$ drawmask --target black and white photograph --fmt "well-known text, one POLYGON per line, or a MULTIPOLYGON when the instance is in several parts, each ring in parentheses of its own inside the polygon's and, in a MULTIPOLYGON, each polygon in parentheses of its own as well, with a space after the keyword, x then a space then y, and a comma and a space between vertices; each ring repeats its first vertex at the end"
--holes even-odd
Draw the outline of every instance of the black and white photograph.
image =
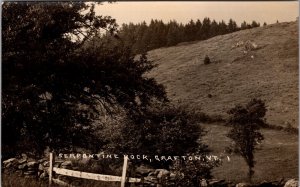
POLYGON ((299 7, 299 1, 2 1, 1 6, 1 186, 6 187, 174 187, 299 187, 299 179, 299 7))

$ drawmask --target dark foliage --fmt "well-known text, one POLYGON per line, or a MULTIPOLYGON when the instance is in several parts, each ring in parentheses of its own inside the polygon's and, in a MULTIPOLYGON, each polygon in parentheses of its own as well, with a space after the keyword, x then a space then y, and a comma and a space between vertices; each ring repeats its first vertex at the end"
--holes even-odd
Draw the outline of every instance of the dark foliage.
MULTIPOLYGON (((198 122, 199 117, 197 113, 190 111, 183 107, 179 107, 163 105, 156 105, 155 107, 149 108, 141 115, 132 115, 130 120, 125 120, 120 124, 114 127, 115 131, 113 135, 108 136, 107 133, 104 137, 111 143, 107 145, 107 149, 111 152, 117 151, 123 154, 143 154, 152 156, 157 155, 175 156, 193 153, 195 154, 199 153, 204 154, 208 152, 207 146, 201 143, 201 139, 205 132, 198 122)), ((167 168, 172 162, 156 162, 158 163, 153 162, 152 165, 160 165, 167 168)))
POLYGON ((112 46, 108 48, 104 45, 95 47, 86 44, 103 29, 115 36, 117 28, 115 20, 110 17, 96 16, 94 10, 94 6, 79 2, 4 2, 2 6, 2 116, 2 152, 4 156, 21 152, 31 151, 40 153, 48 146, 52 149, 68 149, 78 146, 91 149, 97 149, 104 144, 94 133, 99 127, 94 122, 102 116, 111 112, 118 107, 129 113, 139 113, 154 100, 165 101, 166 95, 163 86, 157 84, 154 79, 148 78, 142 75, 154 67, 143 54, 140 59, 135 60, 130 50, 124 47, 112 46))
POLYGON ((172 169, 173 169, 176 175, 176 186, 182 186, 191 187, 200 186, 201 179, 210 179, 213 177, 211 171, 214 167, 217 167, 221 165, 221 160, 211 160, 205 159, 201 161, 201 162, 197 160, 191 160, 183 162, 177 162, 173 165, 172 169))
POLYGON ((260 23, 255 22, 257 21, 252 21, 252 22, 251 26, 254 27, 259 27, 260 25, 260 23))

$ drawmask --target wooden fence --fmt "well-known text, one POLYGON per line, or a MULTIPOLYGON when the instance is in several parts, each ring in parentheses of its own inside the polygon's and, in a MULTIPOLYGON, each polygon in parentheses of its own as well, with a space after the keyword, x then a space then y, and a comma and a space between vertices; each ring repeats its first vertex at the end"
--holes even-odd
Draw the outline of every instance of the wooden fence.
MULTIPOLYGON (((122 175, 121 177, 119 176, 106 175, 91 173, 78 171, 66 169, 61 168, 53 167, 55 160, 53 153, 50 153, 50 157, 49 174, 49 186, 51 186, 52 182, 61 185, 68 186, 72 186, 58 179, 54 179, 53 176, 53 171, 57 174, 73 177, 85 179, 97 180, 98 181, 117 182, 121 182, 121 187, 125 186, 128 157, 124 157, 124 162, 123 166, 122 175)), ((137 183, 141 182, 141 179, 137 178, 129 178, 126 182, 133 183, 137 183)))

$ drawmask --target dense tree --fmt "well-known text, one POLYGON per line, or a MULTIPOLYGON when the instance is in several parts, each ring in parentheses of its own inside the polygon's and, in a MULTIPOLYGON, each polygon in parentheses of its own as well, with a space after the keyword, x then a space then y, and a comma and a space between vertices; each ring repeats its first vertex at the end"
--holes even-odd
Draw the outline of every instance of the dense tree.
POLYGON ((185 41, 192 41, 196 39, 196 37, 195 33, 197 33, 197 28, 195 22, 192 20, 191 19, 189 23, 185 25, 184 30, 185 41))
POLYGON ((203 19, 202 26, 202 38, 200 39, 207 39, 209 37, 210 33, 209 33, 211 25, 211 21, 210 18, 207 17, 203 19))
POLYGON ((233 32, 237 31, 238 29, 236 22, 231 19, 230 18, 228 25, 228 30, 230 33, 233 32))
POLYGON ((255 164, 254 158, 254 154, 258 144, 264 139, 263 135, 259 131, 261 127, 265 125, 264 117, 266 113, 266 109, 265 105, 263 101, 258 99, 252 99, 245 107, 237 106, 228 111, 229 119, 228 123, 233 127, 230 131, 227 136, 232 139, 234 143, 233 150, 244 158, 248 166, 248 173, 250 183, 251 179, 254 173, 253 169, 255 164))
POLYGON ((255 22, 257 21, 252 21, 251 27, 253 28, 261 26, 260 25, 260 23, 255 22))
MULTIPOLYGON (((119 31, 118 36, 123 39, 123 42, 128 46, 133 46, 137 41, 137 36, 136 38, 137 32, 137 26, 132 23, 127 24, 123 24, 122 26, 122 30, 119 31)), ((108 36, 111 37, 111 36, 108 32, 108 36)))
POLYGON ((167 36, 166 35, 167 39, 167 46, 170 46, 175 45, 179 43, 181 38, 181 34, 184 34, 180 32, 182 31, 181 30, 180 27, 176 21, 171 21, 169 24, 167 36))
POLYGON ((162 101, 166 99, 163 87, 150 78, 146 78, 143 74, 154 67, 143 54, 140 59, 135 60, 130 50, 124 47, 101 45, 86 45, 92 38, 100 33, 100 28, 115 36, 117 29, 116 21, 108 16, 95 16, 94 6, 79 2, 3 2, 2 7, 2 111, 2 152, 4 157, 17 152, 28 151, 42 152, 46 146, 57 149, 68 149, 73 146, 79 146, 87 148, 100 148, 103 142, 92 133, 100 126, 94 126, 95 122, 103 115, 111 112, 115 109, 123 109, 128 113, 139 113, 150 104, 153 99, 162 101))
POLYGON ((219 34, 227 34, 228 33, 228 29, 226 24, 225 21, 221 20, 223 21, 219 22, 219 34))
POLYGON ((133 47, 134 52, 137 53, 141 53, 142 51, 142 53, 147 51, 147 41, 145 41, 145 36, 144 36, 147 31, 148 27, 146 23, 147 22, 142 22, 142 23, 138 25, 137 32, 136 41, 137 41, 133 47))
POLYGON ((211 37, 215 36, 219 34, 219 28, 218 24, 214 19, 211 24, 209 34, 210 32, 210 37, 211 37))
POLYGON ((200 40, 201 39, 202 31, 202 23, 198 18, 195 24, 196 24, 196 33, 194 33, 195 35, 196 40, 200 40))
POLYGON ((149 31, 152 33, 150 43, 150 48, 153 49, 158 48, 165 45, 166 41, 166 37, 165 37, 167 33, 165 26, 162 21, 155 20, 155 21, 152 20, 151 24, 148 26, 153 29, 151 30, 153 31, 149 31))
POLYGON ((246 21, 245 21, 241 23, 241 29, 244 30, 242 29, 247 29, 247 25, 246 21))

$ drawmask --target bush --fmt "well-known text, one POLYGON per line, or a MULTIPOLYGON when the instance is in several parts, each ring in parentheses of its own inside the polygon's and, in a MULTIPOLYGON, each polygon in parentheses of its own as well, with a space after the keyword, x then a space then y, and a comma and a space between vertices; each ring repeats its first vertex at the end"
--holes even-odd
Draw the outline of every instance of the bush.
POLYGON ((174 164, 172 168, 175 173, 175 178, 176 186, 185 186, 189 187, 200 186, 200 180, 203 179, 208 179, 212 178, 211 171, 213 168, 218 166, 221 164, 221 160, 214 160, 208 161, 210 160, 205 159, 205 161, 189 160, 190 161, 180 162, 181 161, 174 163, 174 164))
POLYGON ((207 54, 204 59, 204 64, 207 65, 211 63, 211 61, 209 57, 208 56, 207 54))
MULTIPOLYGON (((113 152, 120 154, 143 154, 151 156, 158 155, 176 156, 181 155, 185 155, 188 153, 197 153, 199 152, 204 153, 208 152, 207 146, 201 143, 201 138, 205 132, 198 122, 198 117, 195 112, 189 111, 186 108, 167 105, 156 105, 156 106, 149 108, 142 114, 136 115, 132 115, 130 119, 123 119, 121 124, 116 124, 109 130, 105 131, 107 135, 102 137, 106 137, 106 141, 109 142, 106 147, 106 151, 113 152)), ((152 165, 168 169, 168 168, 172 162, 151 162, 152 165)))

